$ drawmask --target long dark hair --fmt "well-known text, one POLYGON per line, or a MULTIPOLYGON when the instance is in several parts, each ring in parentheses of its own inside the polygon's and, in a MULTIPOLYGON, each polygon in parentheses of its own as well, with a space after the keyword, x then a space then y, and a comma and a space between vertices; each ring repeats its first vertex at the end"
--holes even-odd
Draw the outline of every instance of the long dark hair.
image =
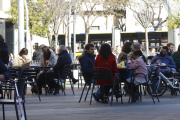
POLYGON ((28 49, 24 48, 22 48, 19 53, 19 56, 23 57, 21 56, 26 53, 26 50, 28 55, 28 49))
POLYGON ((176 57, 179 58, 180 58, 180 44, 178 47, 177 53, 178 52, 176 57))
POLYGON ((147 61, 141 50, 137 50, 133 52, 133 55, 136 56, 142 56, 143 59, 146 64, 147 61))
POLYGON ((108 59, 108 55, 113 55, 112 50, 111 52, 111 48, 109 44, 102 44, 100 50, 99 54, 102 55, 103 59, 106 59, 104 60, 108 59))
POLYGON ((127 42, 123 44, 122 49, 121 51, 127 53, 127 54, 131 52, 131 47, 132 43, 131 42, 127 42))
POLYGON ((45 46, 42 48, 43 54, 43 59, 45 64, 47 59, 48 60, 49 60, 51 53, 49 49, 49 47, 45 46))

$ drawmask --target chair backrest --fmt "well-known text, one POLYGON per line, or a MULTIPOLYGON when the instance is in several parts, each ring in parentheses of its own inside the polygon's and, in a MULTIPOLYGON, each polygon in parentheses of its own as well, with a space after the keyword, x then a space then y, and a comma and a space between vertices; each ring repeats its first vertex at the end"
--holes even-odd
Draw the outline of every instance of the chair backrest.
POLYGON ((180 62, 176 62, 176 71, 179 72, 180 72, 180 62))
POLYGON ((105 68, 95 67, 94 69, 93 67, 93 72, 94 80, 99 81, 97 80, 110 81, 113 83, 113 81, 111 71, 109 68, 105 68))
POLYGON ((8 68, 8 69, 11 74, 11 78, 14 79, 15 79, 16 75, 16 69, 14 68, 8 68))
POLYGON ((69 65, 65 65, 63 69, 62 74, 64 76, 68 76, 70 74, 71 68, 71 64, 67 64, 69 65))
POLYGON ((38 67, 26 67, 22 72, 21 76, 19 77, 24 78, 32 78, 36 79, 36 78, 38 71, 38 67))

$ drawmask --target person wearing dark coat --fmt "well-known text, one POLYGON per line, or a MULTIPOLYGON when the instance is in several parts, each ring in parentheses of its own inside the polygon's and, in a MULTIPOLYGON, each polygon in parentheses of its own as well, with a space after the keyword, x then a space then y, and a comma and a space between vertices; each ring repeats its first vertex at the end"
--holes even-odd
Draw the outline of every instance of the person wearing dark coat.
POLYGON ((4 39, 2 35, 0 33, 0 58, 4 64, 8 65, 9 61, 8 48, 7 44, 4 42, 4 39))
POLYGON ((39 77, 38 83, 38 87, 40 94, 42 94, 42 90, 41 90, 43 85, 45 84, 45 74, 47 74, 47 78, 49 85, 49 87, 52 88, 50 89, 55 88, 54 95, 56 95, 58 93, 59 89, 59 84, 55 84, 55 82, 50 78, 59 78, 58 73, 59 70, 59 73, 62 79, 66 79, 68 77, 66 76, 62 76, 62 74, 64 66, 72 63, 71 59, 69 55, 65 46, 63 44, 61 47, 60 45, 59 53, 59 57, 56 64, 53 69, 53 72, 49 72, 49 71, 46 73, 42 73, 39 77))
MULTIPOLYGON (((0 61, 0 69, 1 67, 0 72, 0 83, 1 85, 1 81, 6 80, 8 80, 9 79, 11 75, 7 68, 1 60, 0 61)), ((2 90, 0 90, 0 94, 2 94, 2 90)))
POLYGON ((95 60, 94 49, 94 45, 92 44, 87 44, 85 47, 85 51, 83 53, 79 58, 79 61, 81 66, 81 70, 83 74, 83 76, 85 80, 85 82, 91 82, 93 79, 93 69, 95 60))

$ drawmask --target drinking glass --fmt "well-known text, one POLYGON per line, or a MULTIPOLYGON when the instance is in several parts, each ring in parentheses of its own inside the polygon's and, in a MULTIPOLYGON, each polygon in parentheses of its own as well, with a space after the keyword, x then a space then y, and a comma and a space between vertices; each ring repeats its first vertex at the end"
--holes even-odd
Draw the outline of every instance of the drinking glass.
POLYGON ((46 60, 46 66, 50 65, 49 64, 49 60, 46 60))

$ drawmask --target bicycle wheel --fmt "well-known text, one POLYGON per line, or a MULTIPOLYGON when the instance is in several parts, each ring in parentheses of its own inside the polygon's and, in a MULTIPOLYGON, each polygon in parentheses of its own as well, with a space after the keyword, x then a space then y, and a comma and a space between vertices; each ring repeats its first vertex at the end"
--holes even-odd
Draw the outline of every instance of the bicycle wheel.
POLYGON ((151 87, 148 89, 147 90, 150 95, 153 94, 151 95, 156 96, 156 92, 158 96, 161 96, 166 92, 167 88, 167 84, 165 80, 160 80, 162 81, 158 80, 154 80, 149 86, 151 87), (154 89, 153 87, 154 85, 154 89))

